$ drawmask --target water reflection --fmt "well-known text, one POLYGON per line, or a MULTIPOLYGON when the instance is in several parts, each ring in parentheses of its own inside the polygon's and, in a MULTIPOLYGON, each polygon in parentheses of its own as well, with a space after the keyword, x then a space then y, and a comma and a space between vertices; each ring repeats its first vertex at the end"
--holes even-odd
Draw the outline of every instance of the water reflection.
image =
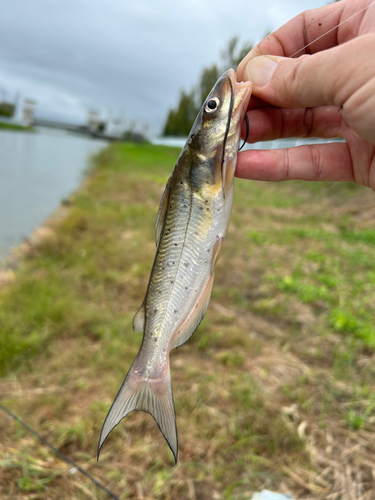
POLYGON ((59 205, 62 199, 68 196, 72 191, 78 187, 82 179, 82 175, 89 162, 90 156, 96 153, 107 144, 103 141, 98 141, 83 137, 73 135, 63 131, 39 128, 37 133, 31 133, 8 131, 0 131, 0 261, 8 254, 11 248, 17 245, 47 218, 59 205))

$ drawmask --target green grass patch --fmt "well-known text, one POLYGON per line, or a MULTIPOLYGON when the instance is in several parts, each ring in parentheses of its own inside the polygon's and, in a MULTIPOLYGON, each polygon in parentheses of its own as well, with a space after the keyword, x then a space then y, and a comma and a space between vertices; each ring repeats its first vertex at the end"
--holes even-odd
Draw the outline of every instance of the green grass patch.
POLYGON ((0 129, 7 130, 19 131, 32 132, 34 131, 33 127, 29 127, 11 123, 1 122, 0 120, 0 129))
MULTIPOLYGON (((265 487, 278 491, 285 483, 297 499, 306 496, 306 490, 293 477, 302 477, 305 484, 317 485, 307 494, 323 491, 321 498, 334 495, 336 480, 324 464, 331 462, 332 441, 338 450, 351 449, 350 435, 371 430, 374 410, 375 376, 372 359, 375 342, 375 253, 373 229, 360 216, 369 203, 366 190, 347 184, 293 182, 276 184, 236 181, 233 217, 215 273, 215 280, 209 312, 191 340, 170 355, 179 437, 179 464, 173 468, 171 455, 152 417, 137 411, 126 417, 107 440, 99 466, 95 461, 98 436, 104 418, 141 344, 142 334, 132 332, 132 318, 142 302, 155 253, 154 224, 162 192, 180 151, 150 144, 135 145, 129 143, 111 145, 96 157, 81 188, 66 201, 66 216, 52 225, 53 235, 31 249, 16 271, 16 280, 0 288, 0 364, 6 404, 70 456, 105 480, 120 498, 210 498, 240 500, 265 487), (317 464, 313 457, 326 453, 328 459, 317 464), (318 453, 309 453, 313 442, 321 446, 318 453), (313 482, 322 475, 328 486, 313 482)), ((86 481, 83 489, 27 432, 0 419, 3 441, 0 445, 0 495, 43 495, 50 498, 95 498, 98 492, 86 481)), ((366 437, 370 456, 351 477, 372 477, 367 468, 373 457, 372 441, 366 437)))

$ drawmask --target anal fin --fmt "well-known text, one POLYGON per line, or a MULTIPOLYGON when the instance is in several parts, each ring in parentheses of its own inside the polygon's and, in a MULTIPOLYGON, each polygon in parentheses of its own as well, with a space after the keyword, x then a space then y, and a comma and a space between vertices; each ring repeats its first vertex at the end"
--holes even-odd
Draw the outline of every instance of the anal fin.
POLYGON ((180 326, 177 331, 177 334, 173 341, 172 346, 172 350, 182 345, 188 341, 198 327, 204 316, 208 307, 211 295, 214 277, 214 274, 211 274, 205 286, 190 314, 180 326))
POLYGON ((236 154, 235 157, 226 157, 223 162, 221 167, 222 183, 222 187, 223 197, 225 200, 228 196, 231 189, 233 185, 233 181, 236 165, 236 154))

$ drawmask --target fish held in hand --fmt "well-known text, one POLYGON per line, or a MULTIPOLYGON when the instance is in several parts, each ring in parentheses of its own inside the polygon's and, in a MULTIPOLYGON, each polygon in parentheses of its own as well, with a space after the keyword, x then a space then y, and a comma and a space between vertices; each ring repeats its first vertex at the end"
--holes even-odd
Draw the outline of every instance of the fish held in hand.
POLYGON ((170 372, 169 353, 186 342, 197 328, 207 309, 210 298, 214 276, 214 269, 229 222, 232 207, 234 175, 242 122, 251 94, 251 83, 237 83, 234 70, 228 70, 218 80, 202 106, 162 196, 155 227, 157 249, 145 298, 133 321, 133 330, 143 332, 143 340, 139 351, 105 419, 99 440, 98 453, 111 430, 131 411, 140 410, 150 413, 157 423, 177 462, 178 441, 170 372))

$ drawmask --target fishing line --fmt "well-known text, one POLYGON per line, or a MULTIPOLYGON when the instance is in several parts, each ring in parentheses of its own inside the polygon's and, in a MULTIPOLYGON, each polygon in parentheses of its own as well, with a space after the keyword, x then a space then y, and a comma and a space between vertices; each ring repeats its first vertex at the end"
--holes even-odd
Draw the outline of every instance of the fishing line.
POLYGON ((239 149, 240 152, 246 143, 249 133, 249 120, 247 115, 245 112, 244 119, 245 117, 246 127, 246 136, 242 145, 239 149))
POLYGON ((328 34, 336 29, 353 18, 365 11, 375 4, 375 0, 373 0, 370 4, 352 15, 348 18, 332 28, 309 43, 300 49, 290 56, 288 57, 292 58, 299 53, 328 34))
POLYGON ((119 498, 93 477, 87 472, 79 466, 72 460, 66 456, 66 455, 56 448, 44 438, 14 414, 8 409, 0 403, 0 408, 14 420, 16 421, 28 431, 36 437, 44 444, 57 454, 61 459, 70 465, 72 465, 74 469, 71 469, 71 473, 76 470, 92 481, 96 486, 104 491, 109 496, 115 500, 119 500, 119 498))
MULTIPOLYGON (((373 0, 371 3, 357 12, 353 14, 343 21, 338 24, 303 47, 291 55, 290 58, 293 58, 298 54, 311 45, 324 37, 328 34, 355 17, 368 9, 374 5, 375 5, 375 0, 373 0)), ((246 138, 243 143, 239 150, 240 151, 244 146, 248 137, 249 131, 249 124, 247 114, 245 114, 246 128, 246 138)))

